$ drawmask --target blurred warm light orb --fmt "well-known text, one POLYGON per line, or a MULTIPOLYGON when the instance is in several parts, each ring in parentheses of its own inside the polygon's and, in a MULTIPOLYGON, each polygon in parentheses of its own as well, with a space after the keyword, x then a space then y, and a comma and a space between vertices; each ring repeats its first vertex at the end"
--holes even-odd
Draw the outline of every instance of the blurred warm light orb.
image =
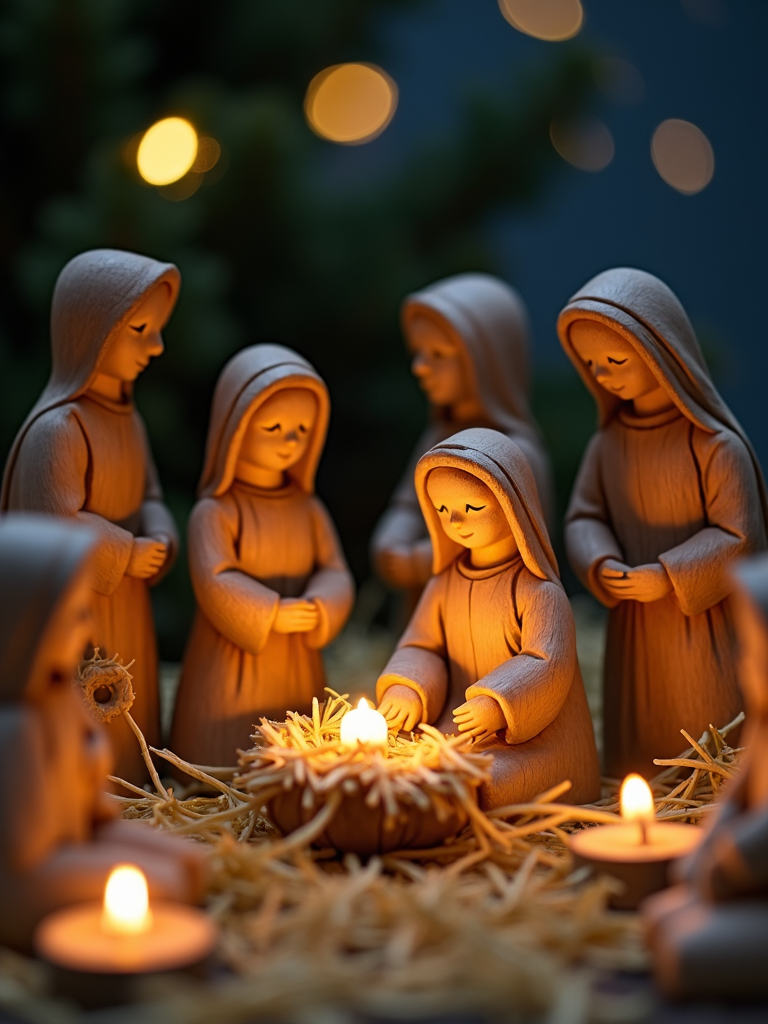
POLYGON ((516 29, 535 38, 547 41, 562 41, 577 35, 583 25, 584 13, 580 0, 498 0, 499 7, 506 20, 516 29))
POLYGON ((169 117, 155 123, 144 134, 139 145, 137 155, 137 164, 139 172, 144 180, 153 185, 167 185, 183 177, 190 169, 194 163, 198 152, 198 138, 195 129, 187 120, 177 117, 169 117))
POLYGON ((149 905, 148 888, 146 878, 139 868, 130 864, 122 864, 116 866, 109 875, 105 888, 102 917, 102 929, 110 934, 133 935, 145 933, 152 927, 152 915, 149 905))
POLYGON ((614 140, 607 126, 600 120, 594 117, 588 116, 565 122, 553 121, 550 126, 550 139, 555 149, 564 160, 581 170, 591 172, 601 171, 612 162, 615 151, 614 140))
POLYGON ((713 176, 715 164, 713 149, 707 137, 696 125, 684 120, 668 119, 661 123, 654 133, 651 144, 651 152, 654 165, 664 181, 679 192, 690 195, 700 192, 709 184, 713 176))
POLYGON ((383 70, 373 65, 361 63, 349 63, 330 67, 319 73, 311 82, 307 91, 304 107, 307 121, 316 134, 331 141, 344 144, 358 144, 370 141, 385 129, 395 113, 398 95, 395 83, 383 70))

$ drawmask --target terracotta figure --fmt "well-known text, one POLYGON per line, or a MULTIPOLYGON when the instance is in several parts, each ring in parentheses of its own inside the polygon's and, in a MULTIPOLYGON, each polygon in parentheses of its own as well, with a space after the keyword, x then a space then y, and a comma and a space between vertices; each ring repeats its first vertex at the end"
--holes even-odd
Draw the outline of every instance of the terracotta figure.
MULTIPOLYGON (((152 358, 163 351, 162 330, 176 302, 181 277, 174 266, 127 252, 96 250, 77 256, 62 269, 54 291, 51 316, 52 370, 49 382, 19 431, 5 466, 1 509, 41 512, 88 524, 98 539, 95 561, 92 644, 106 657, 118 654, 127 662, 131 660, 136 699, 131 713, 151 745, 160 742, 156 644, 149 590, 171 566, 178 545, 175 525, 164 503, 142 419, 132 402, 133 383, 152 358)), ((106 727, 116 755, 116 774, 135 783, 143 783, 147 773, 134 735, 122 715, 106 727)))
POLYGON ((119 862, 133 862, 144 870, 154 897, 197 900, 202 891, 203 863, 194 844, 160 834, 141 822, 115 822, 116 804, 104 791, 111 760, 110 748, 103 729, 87 712, 71 680, 90 631, 94 576, 99 574, 99 533, 49 517, 12 514, 0 518, 0 776, 3 786, 3 812, 0 818, 0 944, 28 948, 34 926, 48 912, 71 903, 100 899, 110 870, 119 862))
POLYGON ((584 803, 600 796, 599 770, 592 725, 577 659, 574 621, 543 520, 532 472, 519 446, 499 432, 478 428, 461 432, 432 448, 416 465, 415 486, 434 549, 434 572, 403 636, 376 686, 381 710, 393 728, 412 729, 420 722, 432 723, 446 733, 467 732, 494 755, 491 780, 481 790, 481 803, 487 808, 526 800, 567 778, 574 784, 568 798, 584 803))
POLYGON ((190 517, 188 540, 190 571, 199 608, 185 655, 170 744, 177 754, 195 763, 217 766, 236 764, 237 750, 247 748, 254 724, 263 716, 283 720, 287 710, 307 712, 315 695, 322 699, 325 680, 321 651, 341 630, 351 610, 355 590, 330 516, 314 493, 315 474, 324 445, 330 408, 326 386, 313 368, 299 354, 281 346, 265 344, 242 349, 223 369, 214 394, 205 463, 199 487, 200 498, 190 517))
POLYGON ((405 473, 375 531, 372 542, 373 559, 379 576, 392 588, 410 590, 410 611, 431 574, 432 557, 431 544, 413 485, 415 464, 426 451, 458 430, 479 426, 494 428, 506 434, 522 449, 532 469, 547 521, 551 517, 552 485, 549 458, 529 407, 528 322, 526 307, 517 292, 501 280, 485 274, 467 273, 445 279, 407 297, 402 307, 402 324, 412 358, 411 368, 432 408, 431 421, 417 443, 405 473))
POLYGON ((685 311, 666 285, 644 271, 620 268, 600 274, 581 289, 559 315, 560 341, 598 403, 599 427, 584 456, 567 514, 566 544, 572 566, 587 588, 610 610, 604 672, 604 732, 605 770, 616 778, 635 771, 650 777, 655 771, 652 759, 674 757, 679 750, 681 727, 698 737, 708 726, 728 723, 741 708, 734 661, 729 567, 738 556, 765 548, 767 509, 765 487, 757 460, 744 432, 715 389, 685 311))
POLYGON ((739 679, 747 707, 745 734, 747 753, 738 778, 728 788, 708 835, 685 869, 686 882, 651 899, 643 907, 655 976, 668 996, 700 999, 768 997, 768 761, 768 555, 763 554, 744 561, 737 569, 738 584, 734 602, 739 641, 739 679))

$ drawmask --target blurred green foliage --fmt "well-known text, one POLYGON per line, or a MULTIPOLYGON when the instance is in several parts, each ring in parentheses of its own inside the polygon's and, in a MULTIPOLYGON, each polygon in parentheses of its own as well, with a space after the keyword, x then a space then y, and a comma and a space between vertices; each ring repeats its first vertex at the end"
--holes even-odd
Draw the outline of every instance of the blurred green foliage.
MULTIPOLYGON (((16 429, 44 383, 49 369, 47 322, 52 285, 64 262, 81 250, 105 245, 138 251, 177 263, 183 275, 182 297, 166 333, 167 350, 136 388, 169 502, 183 526, 190 508, 201 463, 211 393, 219 370, 235 349, 260 340, 277 340, 297 348, 315 364, 329 384, 335 411, 319 482, 358 578, 367 576, 367 540, 425 418, 424 402, 410 377, 398 325, 398 306, 406 292, 445 275, 469 269, 498 271, 498 261, 483 232, 494 212, 543 200, 560 162, 549 142, 548 125, 585 109, 593 93, 595 58, 574 43, 546 49, 543 63, 511 78, 505 90, 468 96, 456 127, 448 136, 426 138, 383 174, 338 182, 328 161, 330 144, 311 134, 301 108, 307 84, 323 67, 350 59, 387 61, 376 40, 380 19, 419 0, 163 0, 5 0, 0 17, 0 300, 0 447, 6 452, 16 429), (157 118, 173 114, 184 116, 222 145, 222 159, 185 200, 190 180, 158 190, 140 181, 133 160, 139 134, 157 118)), ((555 453, 561 499, 565 496, 595 412, 574 375, 539 382, 537 405, 555 453)), ((155 595, 162 656, 180 657, 193 604, 184 557, 155 595)))

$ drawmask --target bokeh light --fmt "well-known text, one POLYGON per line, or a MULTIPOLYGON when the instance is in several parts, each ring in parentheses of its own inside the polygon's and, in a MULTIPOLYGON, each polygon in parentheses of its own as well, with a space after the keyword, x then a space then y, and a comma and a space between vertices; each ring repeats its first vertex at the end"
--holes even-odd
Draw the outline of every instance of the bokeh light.
POLYGON ((144 180, 153 185, 167 185, 181 178, 190 170, 196 159, 198 148, 198 138, 195 129, 187 120, 177 117, 170 117, 155 123, 144 134, 139 145, 137 155, 137 164, 139 172, 144 180))
POLYGON ((594 117, 588 116, 565 122, 553 121, 550 126, 550 138, 555 149, 564 160, 581 170, 591 172, 601 171, 611 163, 615 152, 614 140, 607 126, 600 120, 594 117))
POLYGON ((201 136, 198 140, 196 156, 191 168, 192 172, 205 173, 209 171, 218 163, 221 156, 221 146, 217 140, 208 136, 201 136))
POLYGON ((609 57, 600 61, 597 66, 597 79, 598 85, 602 92, 614 102, 623 105, 635 105, 640 103, 645 99, 646 91, 645 81, 637 68, 631 63, 623 58, 609 57))
POLYGON ((580 0, 498 0, 500 10, 507 21, 516 29, 530 36, 547 41, 562 41, 573 37, 580 31, 584 20, 584 12, 580 0))
POLYGON ((322 137, 341 144, 358 144, 370 141, 381 133, 391 121, 397 107, 397 87, 390 77, 380 68, 365 63, 350 63, 331 67, 321 72, 312 80, 307 91, 304 107, 307 120, 311 128, 322 137))
POLYGON ((687 121, 676 119, 668 119, 661 123, 654 133, 651 144, 651 152, 654 165, 664 181, 679 192, 690 195, 700 192, 709 184, 713 176, 715 164, 713 149, 706 135, 695 125, 687 121))

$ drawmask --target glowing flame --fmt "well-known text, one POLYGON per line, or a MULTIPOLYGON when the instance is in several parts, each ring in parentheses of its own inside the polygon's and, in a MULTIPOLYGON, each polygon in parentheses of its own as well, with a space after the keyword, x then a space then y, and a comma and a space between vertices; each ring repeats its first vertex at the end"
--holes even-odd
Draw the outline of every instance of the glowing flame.
POLYGON ((342 745, 348 748, 356 748, 360 742, 367 746, 373 746, 381 748, 386 752, 387 740, 387 725, 385 717, 372 707, 365 698, 361 698, 357 708, 347 712, 341 720, 340 737, 342 745))
POLYGON ((135 935, 145 933, 151 929, 153 923, 149 900, 146 878, 140 869, 130 864, 120 864, 112 870, 106 883, 102 916, 102 930, 112 935, 135 935))
POLYGON ((381 69, 370 64, 351 63, 333 66, 319 73, 311 82, 307 91, 304 107, 308 123, 315 133, 331 141, 346 144, 357 144, 367 142, 379 135, 391 121, 397 105, 397 87, 391 78, 381 69))
POLYGON ((193 126, 183 118, 171 117, 155 123, 144 134, 139 145, 137 155, 137 164, 140 175, 149 183, 156 185, 167 185, 182 178, 194 164, 198 151, 198 136, 193 126))
POLYGON ((647 822, 652 820, 655 815, 655 810, 652 792, 647 782, 639 774, 633 773, 626 777, 621 787, 620 796, 620 806, 621 814, 625 821, 636 821, 647 822))

